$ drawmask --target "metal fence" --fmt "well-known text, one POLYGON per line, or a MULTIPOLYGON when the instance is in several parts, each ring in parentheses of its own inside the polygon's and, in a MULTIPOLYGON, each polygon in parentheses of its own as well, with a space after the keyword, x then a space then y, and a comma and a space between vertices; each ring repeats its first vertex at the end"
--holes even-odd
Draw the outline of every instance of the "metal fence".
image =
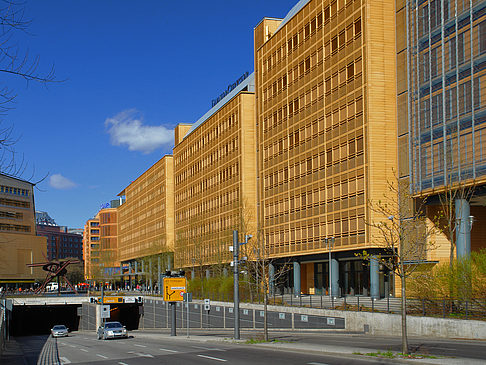
MULTIPOLYGON (((375 312, 383 313, 400 314, 402 306, 400 298, 389 296, 385 298, 373 298, 366 296, 356 296, 334 297, 322 295, 305 295, 295 296, 292 294, 274 294, 268 296, 268 304, 274 305, 327 309, 335 310, 375 312)), ((458 299, 429 299, 407 298, 406 303, 406 313, 412 315, 447 318, 467 319, 486 320, 486 298, 458 299)), ((195 299, 202 299, 206 298, 224 302, 230 302, 234 300, 232 294, 218 293, 207 293, 195 292, 193 295, 195 299)), ((240 294, 240 301, 257 304, 262 304, 263 300, 263 294, 259 298, 243 294, 240 294)))

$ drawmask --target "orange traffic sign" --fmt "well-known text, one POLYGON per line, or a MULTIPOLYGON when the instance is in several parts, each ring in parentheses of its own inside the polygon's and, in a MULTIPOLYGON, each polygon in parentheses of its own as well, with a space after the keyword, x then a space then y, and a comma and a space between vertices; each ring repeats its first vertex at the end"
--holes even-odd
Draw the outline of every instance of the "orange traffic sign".
POLYGON ((183 295, 186 291, 186 277, 165 277, 163 283, 164 301, 173 302, 179 301, 183 301, 183 295))

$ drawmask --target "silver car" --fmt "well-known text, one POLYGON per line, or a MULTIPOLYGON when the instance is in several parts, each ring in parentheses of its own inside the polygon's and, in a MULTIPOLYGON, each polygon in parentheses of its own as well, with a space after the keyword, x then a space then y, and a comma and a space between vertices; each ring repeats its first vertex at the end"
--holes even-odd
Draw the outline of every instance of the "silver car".
POLYGON ((63 337, 68 336, 68 328, 64 325, 56 325, 51 329, 51 333, 53 337, 63 337))
POLYGON ((103 325, 98 328, 97 333, 97 338, 98 340, 103 339, 105 340, 111 338, 128 338, 128 333, 125 327, 119 322, 105 322, 103 325))

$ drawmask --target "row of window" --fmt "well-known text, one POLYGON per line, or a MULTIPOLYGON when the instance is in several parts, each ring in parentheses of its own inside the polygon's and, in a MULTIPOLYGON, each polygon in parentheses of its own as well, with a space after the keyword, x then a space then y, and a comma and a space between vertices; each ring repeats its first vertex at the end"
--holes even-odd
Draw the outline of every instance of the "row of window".
MULTIPOLYGON (((453 70, 458 66, 470 61, 471 56, 470 43, 468 39, 470 36, 470 30, 465 31, 445 41, 446 52, 442 53, 440 44, 431 49, 429 53, 428 49, 420 54, 420 62, 419 66, 420 74, 420 80, 422 83, 441 75, 442 75, 442 55, 444 58, 444 63, 447 71, 453 70)), ((486 53, 486 20, 473 28, 473 57, 486 53)))
POLYGON ((202 148, 207 145, 211 146, 215 144, 214 142, 219 141, 225 132, 238 128, 238 110, 226 117, 222 118, 222 120, 209 130, 206 132, 199 132, 201 131, 193 132, 197 135, 197 133, 203 133, 202 136, 198 137, 196 141, 195 141, 185 148, 183 152, 179 153, 177 158, 175 166, 176 168, 182 163, 194 157, 194 155, 199 156, 202 148))
MULTIPOLYGON (((286 57, 294 52, 316 33, 316 31, 322 28, 323 24, 327 24, 330 20, 336 16, 338 12, 337 7, 337 2, 335 1, 325 7, 323 12, 318 12, 316 16, 309 20, 309 21, 293 34, 289 35, 286 44, 285 43, 265 59, 263 61, 263 75, 270 71, 286 58, 286 57)), ((337 36, 333 37, 331 46, 333 50, 332 52, 336 51, 346 43, 346 35, 349 40, 361 34, 361 19, 357 18, 353 23, 349 24, 339 31, 337 36)), ((352 4, 349 0, 347 5, 352 4)))
POLYGON ((239 175, 239 163, 237 162, 233 164, 219 170, 212 174, 207 173, 199 182, 191 184, 185 188, 182 192, 176 194, 175 199, 176 205, 188 199, 192 199, 196 196, 207 191, 220 184, 226 183, 233 179, 237 178, 239 175))
MULTIPOLYGON (((209 153, 206 153, 203 158, 198 158, 193 164, 186 167, 182 172, 177 174, 175 179, 177 184, 180 184, 193 177, 201 173, 206 173, 206 169, 214 164, 218 163, 221 159, 226 158, 230 158, 234 156, 234 154, 238 153, 239 143, 237 136, 235 138, 221 145, 216 149, 210 149, 213 150, 209 153)), ((200 151, 200 155, 204 152, 200 151)))
MULTIPOLYGON (((429 28, 431 31, 442 25, 442 4, 441 0, 431 0, 430 3, 424 2, 424 5, 419 10, 418 25, 419 33, 419 37, 429 34, 429 28)), ((470 0, 442 0, 444 10, 443 14, 444 22, 445 23, 449 20, 454 18, 456 13, 459 17, 464 11, 469 11, 470 0)), ((473 0, 473 7, 482 0, 473 0)))
POLYGON ((10 206, 14 207, 23 208, 30 208, 30 202, 25 201, 21 201, 12 199, 2 198, 0 196, 0 205, 10 206))
POLYGON ((474 86, 472 89, 470 80, 460 83, 457 87, 453 86, 445 91, 445 106, 442 92, 437 93, 430 98, 421 101, 420 106, 420 123, 422 130, 444 123, 443 113, 445 110, 445 120, 456 119, 458 115, 462 115, 471 112, 472 108, 472 93, 474 93, 474 109, 481 108, 481 99, 486 99, 486 76, 485 74, 482 78, 485 82, 480 83, 480 78, 474 78, 474 86))
POLYGON ((213 212, 223 208, 227 209, 229 206, 232 210, 239 207, 235 205, 239 200, 239 189, 227 191, 216 196, 206 198, 198 203, 199 204, 192 203, 190 208, 180 209, 176 212, 176 223, 191 221, 195 217, 202 215, 206 217, 208 214, 212 214, 213 212))
POLYGON ((3 193, 8 194, 21 196, 28 197, 30 193, 29 190, 13 187, 8 186, 0 185, 0 193, 3 193))
POLYGON ((23 213, 19 212, 0 211, 0 218, 15 219, 19 220, 23 219, 23 213))
POLYGON ((4 231, 23 232, 31 232, 31 227, 29 226, 22 225, 8 224, 4 223, 0 223, 0 231, 4 231))

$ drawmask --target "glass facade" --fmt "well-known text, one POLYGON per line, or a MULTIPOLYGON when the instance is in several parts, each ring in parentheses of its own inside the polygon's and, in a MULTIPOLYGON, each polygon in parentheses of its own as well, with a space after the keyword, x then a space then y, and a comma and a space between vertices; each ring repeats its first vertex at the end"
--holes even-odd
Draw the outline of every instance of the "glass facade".
POLYGON ((410 134, 408 168, 412 176, 414 190, 419 191, 436 188, 453 183, 476 179, 486 174, 486 0, 437 0, 429 1, 408 0, 405 4, 408 79, 409 91, 408 96, 409 122, 408 129, 410 134))

